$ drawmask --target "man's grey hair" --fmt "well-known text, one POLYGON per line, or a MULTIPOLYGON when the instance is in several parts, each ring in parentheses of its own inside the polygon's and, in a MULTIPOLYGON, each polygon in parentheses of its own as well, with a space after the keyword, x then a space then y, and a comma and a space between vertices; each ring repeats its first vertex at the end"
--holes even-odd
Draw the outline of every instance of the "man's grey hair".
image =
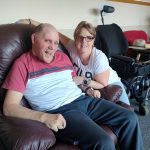
POLYGON ((44 28, 48 28, 47 27, 57 31, 57 30, 53 25, 46 23, 43 23, 39 24, 39 25, 35 27, 35 33, 41 33, 39 32, 43 31, 44 28))

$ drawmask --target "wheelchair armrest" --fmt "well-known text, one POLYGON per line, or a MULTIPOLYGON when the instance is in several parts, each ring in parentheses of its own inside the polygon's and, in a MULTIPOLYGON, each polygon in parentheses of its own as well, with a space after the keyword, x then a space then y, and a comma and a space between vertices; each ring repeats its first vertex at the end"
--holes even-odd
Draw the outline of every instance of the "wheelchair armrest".
POLYGON ((117 56, 112 56, 110 62, 110 66, 119 74, 117 75, 121 77, 121 79, 126 79, 130 78, 130 77, 135 75, 136 73, 137 75, 138 68, 139 67, 134 64, 136 64, 135 59, 125 56, 121 56, 115 55, 117 56))
POLYGON ((127 63, 130 64, 130 65, 135 63, 135 59, 134 59, 130 57, 118 55, 114 56, 112 56, 111 60, 116 59, 118 59, 119 60, 127 63))

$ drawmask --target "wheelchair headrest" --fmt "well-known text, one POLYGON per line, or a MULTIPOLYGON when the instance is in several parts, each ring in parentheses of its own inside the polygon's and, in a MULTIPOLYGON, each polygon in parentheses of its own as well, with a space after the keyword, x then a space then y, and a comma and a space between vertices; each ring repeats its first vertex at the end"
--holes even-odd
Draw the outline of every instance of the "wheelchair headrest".
POLYGON ((126 53, 128 49, 128 44, 127 39, 126 39, 122 30, 117 24, 113 23, 114 24, 102 25, 98 25, 96 29, 96 34, 95 47, 102 50, 105 54, 109 57, 116 55, 121 55, 126 53))

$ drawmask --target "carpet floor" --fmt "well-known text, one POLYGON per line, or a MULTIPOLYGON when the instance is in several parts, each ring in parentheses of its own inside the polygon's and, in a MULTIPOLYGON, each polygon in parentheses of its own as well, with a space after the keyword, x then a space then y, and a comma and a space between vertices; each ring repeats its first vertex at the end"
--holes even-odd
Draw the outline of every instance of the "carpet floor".
POLYGON ((137 115, 139 119, 139 122, 141 129, 143 140, 143 142, 145 150, 150 150, 150 93, 149 95, 148 103, 149 114, 145 116, 140 115, 138 109, 139 108, 138 105, 139 103, 132 99, 131 101, 130 99, 131 105, 132 106, 133 106, 135 110, 135 112, 137 115))

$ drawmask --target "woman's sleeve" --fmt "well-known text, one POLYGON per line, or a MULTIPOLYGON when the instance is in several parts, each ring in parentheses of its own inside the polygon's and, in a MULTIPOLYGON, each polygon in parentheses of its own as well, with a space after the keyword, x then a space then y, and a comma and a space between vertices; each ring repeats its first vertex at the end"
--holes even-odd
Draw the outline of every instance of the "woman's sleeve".
POLYGON ((109 69, 109 62, 107 56, 102 52, 101 52, 97 54, 95 59, 94 66, 95 70, 94 68, 95 72, 94 70, 95 75, 98 74, 99 74, 109 69))

